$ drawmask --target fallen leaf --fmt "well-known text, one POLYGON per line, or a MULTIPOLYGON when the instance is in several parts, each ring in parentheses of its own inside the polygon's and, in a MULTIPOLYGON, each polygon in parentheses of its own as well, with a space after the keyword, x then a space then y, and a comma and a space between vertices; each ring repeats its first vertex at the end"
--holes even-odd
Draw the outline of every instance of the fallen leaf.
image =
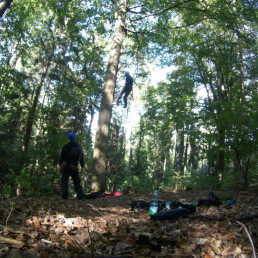
POLYGON ((191 255, 190 254, 194 253, 194 249, 196 248, 196 244, 191 244, 191 245, 184 247, 183 248, 183 253, 187 254, 191 255))
POLYGON ((41 227, 41 225, 38 218, 35 216, 33 216, 33 221, 35 228, 40 229, 41 227))
POLYGON ((65 241, 65 246, 66 248, 70 245, 74 244, 74 241, 70 238, 65 241))
POLYGON ((215 244, 211 243, 209 244, 211 249, 212 249, 215 254, 220 255, 220 251, 218 247, 217 249, 217 246, 215 244))
POLYGON ((213 228, 218 229, 219 223, 218 221, 217 223, 213 224, 213 228))
POLYGON ((41 239, 42 242, 46 244, 54 244, 50 241, 45 239, 41 239))
POLYGON ((198 245, 204 245, 208 240, 209 239, 203 238, 199 238, 196 243, 198 245))

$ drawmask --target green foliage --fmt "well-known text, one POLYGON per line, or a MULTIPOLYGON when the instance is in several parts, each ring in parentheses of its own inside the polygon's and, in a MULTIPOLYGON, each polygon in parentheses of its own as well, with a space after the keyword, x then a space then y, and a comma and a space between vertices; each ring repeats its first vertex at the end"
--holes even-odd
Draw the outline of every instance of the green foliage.
POLYGON ((36 185, 36 180, 38 179, 34 176, 33 175, 30 170, 24 168, 21 172, 19 176, 19 177, 16 178, 16 184, 18 189, 24 194, 26 194, 31 195, 35 193, 38 189, 36 185))
POLYGON ((59 194, 60 190, 59 184, 60 178, 60 173, 55 173, 57 172, 52 170, 42 171, 33 171, 33 167, 27 167, 22 170, 21 174, 17 177, 16 178, 16 185, 19 192, 24 195, 35 196, 37 196, 59 194))

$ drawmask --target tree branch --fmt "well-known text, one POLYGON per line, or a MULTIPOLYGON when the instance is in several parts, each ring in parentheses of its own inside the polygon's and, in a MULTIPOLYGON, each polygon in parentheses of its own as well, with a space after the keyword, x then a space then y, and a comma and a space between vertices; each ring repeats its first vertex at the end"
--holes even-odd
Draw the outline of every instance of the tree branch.
POLYGON ((139 14, 140 15, 145 14, 145 16, 132 20, 133 22, 145 19, 146 18, 156 16, 173 9, 180 8, 191 10, 199 11, 204 12, 206 11, 202 9, 189 8, 185 7, 181 7, 181 6, 190 2, 197 1, 195 0, 187 0, 187 1, 170 6, 164 9, 159 10, 153 13, 140 12, 130 11, 131 9, 128 11, 135 14, 139 14))
MULTIPOLYGON (((189 24, 180 26, 169 27, 171 26, 162 27, 158 29, 150 31, 145 30, 141 31, 133 31, 129 29, 127 29, 127 33, 128 32, 135 34, 135 33, 138 34, 146 34, 155 33, 160 31, 169 30, 177 29, 186 28, 196 24, 197 23, 193 23, 189 24)), ((198 23, 205 20, 207 20, 210 18, 206 18, 199 20, 198 23)))

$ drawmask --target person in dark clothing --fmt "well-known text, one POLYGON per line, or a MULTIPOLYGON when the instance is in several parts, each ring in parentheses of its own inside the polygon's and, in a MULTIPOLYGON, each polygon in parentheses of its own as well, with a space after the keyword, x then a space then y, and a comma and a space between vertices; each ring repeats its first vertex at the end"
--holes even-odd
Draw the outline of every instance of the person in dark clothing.
POLYGON ((130 75, 129 72, 125 72, 126 82, 125 80, 125 85, 121 92, 120 93, 117 97, 115 101, 111 104, 116 105, 118 105, 118 103, 120 99, 123 95, 124 94, 123 100, 124 98, 124 104, 123 108, 126 108, 127 106, 127 98, 128 96, 131 92, 132 91, 133 79, 130 75))
POLYGON ((81 145, 76 142, 75 141, 76 135, 74 132, 70 132, 68 135, 70 142, 64 145, 62 149, 59 162, 60 168, 60 170, 62 174, 62 181, 61 179, 62 187, 62 198, 64 199, 68 199, 69 192, 68 191, 68 187, 69 177, 71 176, 73 181, 74 187, 74 189, 77 194, 77 198, 80 199, 85 199, 85 195, 83 191, 81 186, 78 168, 78 163, 80 163, 81 169, 81 174, 83 173, 84 165, 84 158, 83 151, 81 145))

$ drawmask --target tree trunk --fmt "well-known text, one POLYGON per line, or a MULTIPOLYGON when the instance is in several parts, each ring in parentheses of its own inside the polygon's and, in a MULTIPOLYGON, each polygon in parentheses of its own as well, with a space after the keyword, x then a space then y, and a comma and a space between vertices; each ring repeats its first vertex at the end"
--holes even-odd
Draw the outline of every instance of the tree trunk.
POLYGON ((34 121, 36 110, 40 95, 41 90, 45 80, 49 67, 50 67, 52 58, 54 54, 54 49, 52 53, 49 57, 46 64, 45 70, 41 77, 40 82, 37 88, 32 107, 29 113, 25 130, 25 134, 23 144, 23 152, 26 153, 27 153, 28 148, 30 139, 31 132, 34 121))
MULTIPOLYGON (((29 112, 27 119, 25 130, 25 134, 23 140, 22 152, 20 157, 19 160, 19 165, 17 171, 17 176, 19 175, 25 164, 27 159, 28 145, 29 147, 30 137, 31 133, 33 124, 35 119, 36 110, 38 103, 41 91, 43 85, 51 63, 54 53, 54 49, 53 49, 51 54, 48 58, 45 68, 45 70, 42 75, 38 86, 36 89, 35 95, 32 106, 29 112)), ((16 191, 17 196, 19 196, 21 191, 20 186, 18 183, 16 191)))
POLYGON ((184 154, 183 170, 184 177, 186 175, 187 171, 188 156, 189 140, 189 136, 187 136, 186 139, 184 154))
POLYGON ((217 167, 216 176, 224 177, 225 171, 225 130, 221 129, 219 129, 219 145, 218 162, 217 167))
POLYGON ((0 19, 4 14, 5 12, 10 6, 13 1, 14 0, 3 0, 0 4, 0 19))
MULTIPOLYGON (((249 157, 247 161, 246 169, 244 169, 244 156, 241 150, 246 147, 244 147, 242 142, 243 134, 243 126, 242 122, 243 112, 240 108, 238 112, 239 121, 237 125, 238 131, 236 140, 235 149, 236 158, 238 165, 237 167, 242 176, 243 181, 243 185, 245 189, 248 187, 248 175, 249 161, 250 163, 249 157)), ((245 105, 244 104, 244 70, 243 53, 241 36, 238 32, 237 34, 239 51, 239 61, 240 65, 239 72, 240 81, 239 86, 239 106, 245 105)))
MULTIPOLYGON (((94 109, 92 105, 90 105, 89 108, 90 117, 90 121, 89 125, 87 129, 86 143, 85 160, 85 170, 86 172, 90 170, 91 172, 91 168, 89 168, 90 152, 91 154, 92 144, 92 136, 91 138, 92 130, 92 125, 94 117, 95 111, 94 113, 94 109)), ((84 173, 83 178, 84 184, 84 188, 88 187, 87 186, 87 183, 89 178, 88 173, 84 173)))
POLYGON ((184 154, 185 146, 184 135, 185 137, 184 131, 179 132, 178 130, 177 133, 176 147, 175 154, 175 159, 174 168, 181 174, 179 175, 184 175, 184 154))
POLYGON ((110 121, 111 119, 111 105, 113 100, 113 96, 120 54, 124 31, 126 14, 127 0, 121 0, 119 7, 115 14, 115 20, 116 18, 115 26, 110 55, 104 82, 104 89, 102 93, 102 96, 99 114, 98 124, 96 132, 94 151, 93 160, 93 167, 92 190, 95 191, 99 191, 104 192, 106 188, 106 156, 108 141, 110 121))
POLYGON ((137 152, 136 156, 137 154, 136 161, 136 167, 139 168, 141 167, 141 154, 140 156, 141 151, 141 147, 143 142, 144 136, 144 131, 143 133, 144 127, 144 125, 143 118, 140 119, 140 124, 139 139, 139 143, 137 147, 137 152))
POLYGON ((240 71, 239 69, 240 81, 240 101, 242 102, 244 98, 244 68, 243 55, 242 42, 240 34, 237 34, 238 39, 239 53, 240 71))

